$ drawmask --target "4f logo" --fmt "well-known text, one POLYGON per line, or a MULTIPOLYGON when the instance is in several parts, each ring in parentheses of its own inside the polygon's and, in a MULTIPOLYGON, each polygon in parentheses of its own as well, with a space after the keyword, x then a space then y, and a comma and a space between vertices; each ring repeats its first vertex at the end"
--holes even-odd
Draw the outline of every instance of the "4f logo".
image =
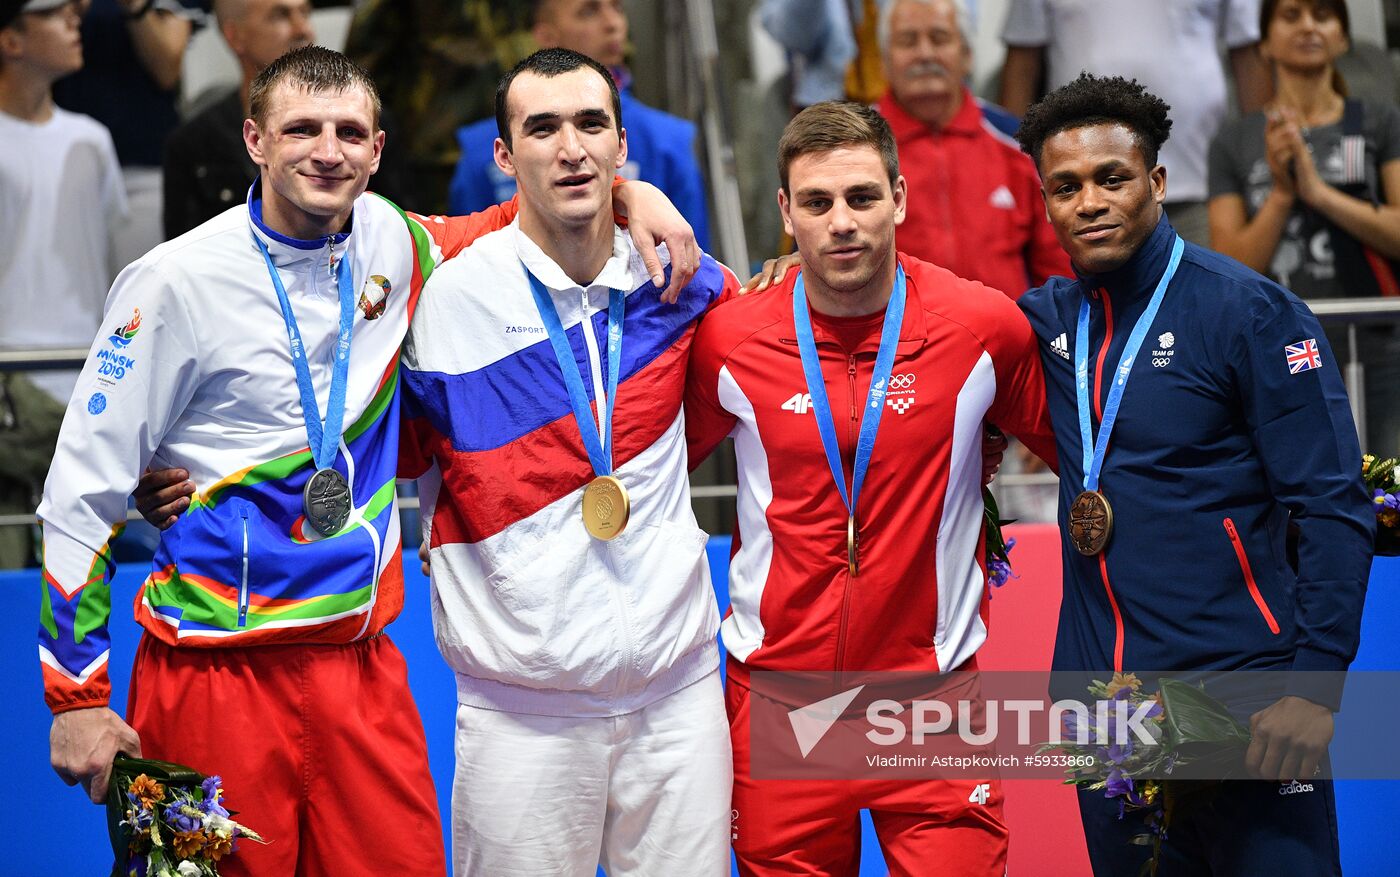
POLYGON ((974 788, 968 799, 969 802, 983 806, 987 805, 990 795, 990 783, 981 783, 974 788))
POLYGON ((781 409, 791 411, 796 414, 801 415, 808 413, 812 404, 811 394, 799 392, 795 394, 781 405, 781 409))

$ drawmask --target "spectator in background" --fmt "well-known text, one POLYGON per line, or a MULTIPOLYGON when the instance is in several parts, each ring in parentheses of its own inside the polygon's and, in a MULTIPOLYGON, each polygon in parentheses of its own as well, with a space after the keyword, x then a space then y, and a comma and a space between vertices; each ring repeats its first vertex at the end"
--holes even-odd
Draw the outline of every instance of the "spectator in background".
MULTIPOLYGON (((793 78, 793 104, 800 109, 822 101, 847 99, 872 104, 879 100, 885 88, 881 43, 878 37, 878 24, 891 5, 891 0, 761 0, 758 11, 760 21, 767 32, 787 50, 793 78)), ((976 14, 975 0, 965 4, 964 17, 976 14)))
MULTIPOLYGON (((316 42, 309 0, 216 0, 214 7, 221 33, 240 64, 242 79, 239 87, 178 127, 165 144, 163 184, 164 200, 163 221, 165 239, 173 238, 228 209, 244 203, 249 188, 257 176, 257 167, 249 156, 242 137, 243 120, 250 116, 248 97, 252 81, 267 65, 288 51, 316 42)), ((394 142, 395 126, 391 115, 381 114, 381 129, 386 131, 386 147, 374 183, 374 190, 396 200, 404 197, 405 180, 401 161, 394 161, 405 153, 402 145, 388 146, 394 142)))
POLYGON ((345 52, 372 75, 387 107, 399 121, 401 138, 408 150, 409 188, 404 198, 424 212, 445 213, 448 189, 459 155, 455 133, 462 125, 493 114, 496 85, 502 75, 534 50, 528 24, 533 0, 358 0, 345 52))
POLYGON ((1259 109, 1267 95, 1267 76, 1256 54, 1258 0, 1194 0, 1188 3, 1159 0, 1119 0, 1110 6, 1078 0, 1013 0, 1003 32, 1008 51, 1002 72, 1001 103, 1014 114, 1022 115, 1040 92, 1042 77, 1047 91, 1065 85, 1082 71, 1135 79, 1174 108, 1173 136, 1163 147, 1161 159, 1170 176, 1168 214, 1178 234, 1199 245, 1208 244, 1207 193, 1207 147, 1227 112, 1226 78, 1217 47, 1218 38, 1228 47, 1241 110, 1259 109))
POLYGON ((120 162, 131 215, 114 240, 117 264, 126 265, 161 241, 161 167, 164 142, 179 122, 176 104, 183 59, 194 25, 210 7, 207 0, 94 0, 82 26, 82 40, 86 55, 84 69, 55 86, 54 95, 59 106, 93 116, 110 130, 120 162))
MULTIPOLYGON (((107 288, 115 273, 111 257, 110 232, 127 208, 111 134, 93 119, 55 107, 52 83, 83 66, 83 46, 78 36, 84 0, 12 0, 0 7, 0 143, 4 143, 4 160, 0 165, 0 289, 4 289, 5 317, 0 322, 0 347, 86 347, 98 330, 107 288)), ((62 415, 76 380, 76 371, 50 371, 28 376, 0 371, 0 514, 30 513, 34 509, 52 456, 62 415)), ((34 544, 30 528, 0 527, 0 569, 35 565, 34 544)))
MULTIPOLYGON (((1345 0, 1264 0, 1261 12, 1261 52, 1273 68, 1276 95, 1266 109, 1227 123, 1216 137, 1210 152, 1210 221, 1213 246, 1310 300, 1400 293, 1394 265, 1400 258, 1400 111, 1391 103, 1373 103, 1348 97, 1346 83, 1336 74, 1335 63, 1349 48, 1349 18, 1345 0)), ((1400 449, 1400 341, 1394 321, 1357 327, 1358 353, 1366 365, 1367 437, 1380 454, 1400 449)), ((1336 326, 1327 333, 1334 356, 1346 357, 1349 345, 1345 326, 1336 326)))
POLYGON ((897 232, 900 251, 1001 291, 1012 298, 1056 275, 1070 276, 1070 263, 1047 220, 1036 167, 1012 137, 1019 123, 1008 112, 975 98, 965 83, 972 61, 964 2, 960 0, 894 0, 883 11, 879 29, 888 89, 877 106, 893 130, 910 193, 905 220, 897 232))
MULTIPOLYGON (((705 184, 694 155, 695 126, 690 122, 640 103, 630 92, 631 74, 624 62, 629 23, 621 0, 537 0, 532 11, 532 35, 540 48, 566 48, 596 60, 609 70, 619 90, 628 143, 628 160, 619 173, 625 177, 650 182, 663 191, 692 226, 701 248, 709 250, 705 184)), ((450 188, 448 210, 454 214, 469 213, 511 198, 516 190, 515 180, 499 169, 493 157, 498 124, 493 116, 460 128, 456 135, 462 152, 450 188)))

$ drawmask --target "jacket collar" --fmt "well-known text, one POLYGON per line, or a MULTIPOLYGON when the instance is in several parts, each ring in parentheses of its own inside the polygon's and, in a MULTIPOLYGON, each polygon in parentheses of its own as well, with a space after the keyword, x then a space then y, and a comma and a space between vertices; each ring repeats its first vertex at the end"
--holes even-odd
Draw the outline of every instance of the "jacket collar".
MULTIPOLYGON (((899 262, 905 268, 906 284, 906 298, 905 311, 899 336, 898 354, 906 354, 916 351, 927 340, 927 325, 917 283, 903 254, 899 254, 899 262)), ((796 282, 801 273, 799 269, 790 272, 779 294, 785 297, 787 316, 786 326, 792 336, 785 332, 781 339, 795 344, 795 331, 792 305, 796 282)), ((813 321, 813 338, 818 343, 838 343, 836 339, 824 330, 818 321, 813 321)), ((879 343, 878 333, 855 352, 861 354, 878 352, 879 343)))
POLYGON ((246 200, 251 229, 255 235, 265 243, 276 264, 284 264, 315 257, 328 248, 339 248, 343 251, 352 234, 355 223, 354 214, 359 209, 358 198, 354 206, 348 230, 310 240, 298 239, 281 234, 265 224, 262 217, 261 176, 250 185, 246 200))
POLYGON ((1165 270, 1176 235, 1163 210, 1163 215, 1150 235, 1124 265, 1114 270, 1095 275, 1084 273, 1076 266, 1074 270, 1079 281, 1086 290, 1095 291, 1105 289, 1116 300, 1150 295, 1165 270))
POLYGON ((982 120, 982 111, 970 90, 963 85, 961 107, 946 127, 939 130, 915 118, 896 101, 888 87, 878 104, 879 113, 888 121, 897 143, 919 136, 937 136, 941 134, 971 135, 981 130, 982 120))
POLYGON ((519 228, 518 216, 511 225, 516 238, 516 252, 522 263, 542 284, 553 292, 560 292, 598 287, 621 290, 629 294, 640 285, 633 273, 631 254, 626 235, 621 229, 614 225, 611 255, 595 279, 587 285, 578 284, 568 276, 559 265, 519 228))

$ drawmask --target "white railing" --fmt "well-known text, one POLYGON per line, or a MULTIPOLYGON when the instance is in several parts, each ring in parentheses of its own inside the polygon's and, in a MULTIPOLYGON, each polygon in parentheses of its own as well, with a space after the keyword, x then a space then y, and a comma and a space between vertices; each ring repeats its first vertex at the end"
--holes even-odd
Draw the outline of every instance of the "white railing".
MULTIPOLYGON (((1364 435, 1365 423, 1364 382, 1364 364, 1357 359, 1356 324, 1400 321, 1400 298, 1360 298, 1327 300, 1308 303, 1311 310, 1325 324, 1349 323, 1349 348, 1343 370, 1358 432, 1364 435)), ((0 371, 28 371, 79 368, 89 354, 86 348, 0 350, 0 371)), ((1025 487, 1057 484, 1054 473, 1039 473, 998 475, 995 484, 1002 487, 1025 487)), ((691 486, 692 499, 699 501, 729 500, 737 496, 737 486, 733 484, 691 486)), ((34 522, 33 515, 0 515, 0 526, 27 525, 34 522)), ((400 511, 415 510, 420 506, 416 495, 399 498, 400 511)), ((128 511, 128 520, 140 519, 135 509, 128 511)))

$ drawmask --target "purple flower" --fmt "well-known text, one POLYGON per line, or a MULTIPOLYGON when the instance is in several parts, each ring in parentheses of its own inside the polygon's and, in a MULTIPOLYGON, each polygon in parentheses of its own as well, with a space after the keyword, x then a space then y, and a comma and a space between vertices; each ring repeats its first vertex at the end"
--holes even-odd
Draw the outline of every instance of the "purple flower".
MULTIPOLYGON (((1003 587, 1010 578, 1020 578, 1013 574, 1009 559, 1003 559, 989 553, 987 561, 988 582, 992 587, 997 588, 1003 587)), ((1016 538, 1011 538, 1005 542, 1005 552, 1007 556, 1016 543, 1016 538)))
POLYGON ((1378 507, 1393 509, 1400 509, 1400 495, 1390 494, 1379 488, 1374 491, 1373 501, 1378 507))
POLYGON ((1105 796, 1110 797, 1125 796, 1133 792, 1135 787, 1132 778, 1123 774, 1121 770, 1114 768, 1107 776, 1105 790, 1105 796))
POLYGON ((200 820, 183 812, 181 803, 176 803, 166 807, 163 814, 163 821, 179 832, 190 832, 198 830, 201 826, 200 820))
POLYGON ((1106 749, 1108 761, 1114 764, 1121 764, 1133 755, 1134 747, 1131 738, 1127 738, 1122 744, 1110 744, 1106 749))
POLYGON ((229 817, 229 811, 221 805, 221 801, 223 793, 220 776, 215 775, 207 778, 200 784, 204 797, 197 806, 200 811, 205 814, 229 817))

